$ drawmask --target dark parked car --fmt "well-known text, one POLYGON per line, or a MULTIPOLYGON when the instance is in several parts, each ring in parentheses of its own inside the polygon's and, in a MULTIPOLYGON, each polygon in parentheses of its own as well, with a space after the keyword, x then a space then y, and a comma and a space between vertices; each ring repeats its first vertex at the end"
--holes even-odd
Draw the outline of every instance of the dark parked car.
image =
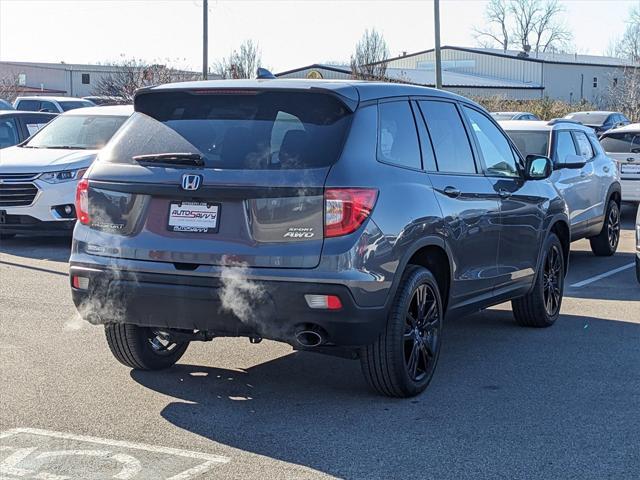
POLYGON ((585 111, 583 112, 575 112, 567 114, 564 118, 573 120, 578 122, 593 129, 597 135, 601 135, 608 130, 613 128, 627 125, 631 123, 630 120, 621 113, 617 112, 603 111, 585 111))
POLYGON ((56 114, 40 112, 25 112, 13 110, 7 110, 5 111, 0 111, 0 149, 19 144, 35 133, 52 119, 56 117, 56 114))
POLYGON ((388 83, 269 80, 192 82, 142 89, 135 95, 135 113, 102 152, 77 189, 77 224, 69 263, 73 301, 85 320, 105 325, 107 342, 117 360, 134 369, 162 369, 176 363, 191 341, 228 336, 246 336, 254 343, 266 338, 290 343, 295 348, 360 358, 365 378, 380 394, 403 397, 421 393, 432 378, 440 350, 445 312, 449 318, 511 300, 518 324, 546 328, 557 320, 561 305, 570 239, 566 205, 550 181, 551 160, 540 155, 522 159, 510 140, 485 110, 463 97, 428 88, 388 83))

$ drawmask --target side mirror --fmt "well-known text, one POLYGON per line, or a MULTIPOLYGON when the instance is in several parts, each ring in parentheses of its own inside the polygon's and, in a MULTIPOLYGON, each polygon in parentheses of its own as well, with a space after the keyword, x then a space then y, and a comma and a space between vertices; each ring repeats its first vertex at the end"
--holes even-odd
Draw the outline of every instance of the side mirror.
POLYGON ((574 154, 570 154, 565 157, 564 162, 558 164, 558 168, 580 169, 586 165, 586 160, 582 156, 574 154))
POLYGON ((552 174, 553 166, 551 161, 547 156, 533 155, 529 155, 526 157, 525 168, 526 178, 530 180, 540 180, 548 178, 552 174))

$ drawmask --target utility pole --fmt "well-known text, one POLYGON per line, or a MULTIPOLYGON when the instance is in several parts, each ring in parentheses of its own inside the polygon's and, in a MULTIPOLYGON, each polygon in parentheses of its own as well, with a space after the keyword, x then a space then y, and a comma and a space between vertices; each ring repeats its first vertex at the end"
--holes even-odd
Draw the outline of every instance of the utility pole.
POLYGON ((208 0, 203 0, 203 59, 202 72, 203 80, 208 80, 208 0))
POLYGON ((440 21, 439 4, 439 0, 434 0, 434 20, 435 42, 435 68, 436 78, 435 85, 437 89, 442 89, 442 76, 440 38, 440 21))

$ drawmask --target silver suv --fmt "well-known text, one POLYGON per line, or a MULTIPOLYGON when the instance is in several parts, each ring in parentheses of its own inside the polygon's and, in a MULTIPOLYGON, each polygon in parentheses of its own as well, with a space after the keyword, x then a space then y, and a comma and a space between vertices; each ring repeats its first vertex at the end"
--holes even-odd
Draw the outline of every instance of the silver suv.
POLYGON ((557 119, 549 121, 505 121, 500 123, 523 155, 544 155, 553 159, 554 171, 550 178, 566 201, 569 211, 572 241, 588 237, 593 253, 598 256, 609 256, 614 254, 618 245, 620 233, 620 214, 621 192, 620 176, 615 162, 607 156, 592 129, 570 120, 557 119))

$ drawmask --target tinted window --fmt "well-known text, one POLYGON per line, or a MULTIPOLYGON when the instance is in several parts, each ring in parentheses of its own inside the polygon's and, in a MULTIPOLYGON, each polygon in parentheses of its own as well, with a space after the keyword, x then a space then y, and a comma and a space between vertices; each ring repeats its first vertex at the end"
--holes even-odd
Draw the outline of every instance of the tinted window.
POLYGON ((555 158, 556 162, 561 163, 565 163, 567 155, 576 155, 577 153, 573 139, 569 131, 558 131, 556 135, 555 146, 555 158))
POLYGON ((20 100, 17 104, 17 110, 26 111, 38 111, 40 108, 40 102, 36 100, 20 100))
POLYGON ((434 149, 438 171, 453 173, 476 173, 473 155, 465 129, 455 104, 447 102, 433 101, 420 101, 419 106, 427 126, 434 149))
POLYGON ((624 133, 621 132, 617 133, 611 133, 602 138, 600 142, 606 152, 617 153, 640 153, 640 132, 626 132, 624 133))
POLYGON ((406 100, 397 102, 387 102, 379 104, 378 109, 379 114, 378 155, 380 161, 417 169, 421 168, 421 162, 420 151, 414 118, 409 104, 406 100))
POLYGON ((227 93, 207 92, 200 94, 181 91, 140 95, 136 101, 136 113, 101 156, 103 160, 121 163, 131 163, 134 155, 174 152, 199 153, 204 157, 205 167, 225 169, 295 169, 324 167, 335 163, 341 153, 351 114, 341 101, 330 95, 319 93, 297 92, 252 91, 227 93))
POLYGON ((0 118, 0 148, 8 147, 19 143, 19 139, 17 125, 14 118, 0 118))
POLYGON ((63 111, 67 111, 79 108, 89 107, 95 105, 91 102, 87 101, 61 101, 59 102, 58 102, 63 111))
POLYGON ((514 177, 519 175, 518 170, 511 146, 507 139, 503 134, 486 116, 474 109, 465 106, 463 108, 471 125, 474 134, 478 142, 486 168, 487 173, 491 174, 514 177))
POLYGON ((595 156, 591 145, 587 137, 584 132, 574 131, 574 136, 579 150, 578 154, 587 160, 591 159, 595 156))
POLYGON ((507 131, 507 133, 522 155, 525 157, 529 155, 549 155, 549 133, 544 131, 507 131))
POLYGON ((25 146, 36 148, 45 148, 68 147, 80 149, 100 149, 106 144, 127 118, 122 116, 97 116, 72 115, 68 116, 60 116, 50 123, 27 142, 25 146))
POLYGON ((49 112, 56 113, 58 112, 58 108, 52 102, 48 101, 41 101, 40 104, 38 111, 45 111, 49 112))

